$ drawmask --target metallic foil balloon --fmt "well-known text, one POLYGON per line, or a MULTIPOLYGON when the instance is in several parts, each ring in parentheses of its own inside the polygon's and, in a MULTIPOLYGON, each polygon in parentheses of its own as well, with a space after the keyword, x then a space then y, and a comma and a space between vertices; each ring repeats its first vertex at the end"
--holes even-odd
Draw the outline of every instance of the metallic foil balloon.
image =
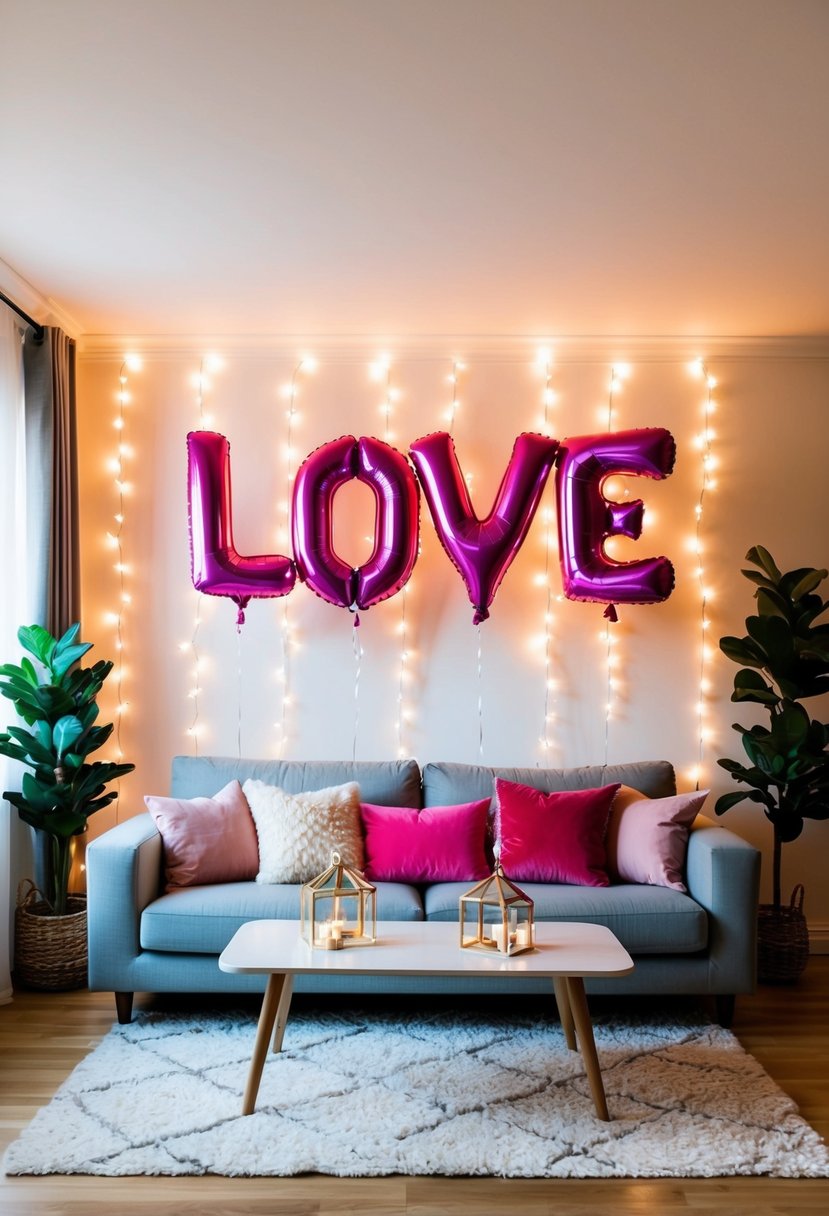
POLYGON ((418 555, 420 494, 418 484, 411 467, 403 454, 384 442, 368 437, 361 437, 358 444, 358 479, 368 484, 374 495, 376 512, 373 550, 369 559, 357 571, 356 601, 360 609, 366 608, 393 595, 403 587, 410 577, 418 555))
POLYGON ((206 594, 229 597, 238 607, 237 624, 244 623, 244 609, 252 597, 278 597, 289 593, 294 586, 296 573, 292 559, 279 555, 242 556, 237 552, 232 539, 232 517, 230 451, 228 440, 222 434, 206 431, 195 431, 187 435, 188 461, 188 504, 192 581, 197 590, 206 594))
POLYGON ((402 453, 377 439, 363 437, 359 441, 349 435, 322 445, 308 456, 298 470, 293 494, 293 545, 298 574, 321 599, 353 610, 364 609, 396 593, 410 577, 417 556, 419 521, 419 490, 412 470, 402 453), (373 552, 364 565, 354 568, 343 561, 333 549, 333 501, 337 490, 353 477, 369 485, 375 497, 375 526, 373 552))
POLYGON ((669 597, 675 583, 673 564, 664 556, 619 563, 604 553, 605 540, 617 534, 638 540, 642 532, 644 505, 640 499, 622 503, 609 500, 603 494, 603 483, 609 476, 626 474, 661 479, 672 473, 676 450, 674 439, 665 428, 649 428, 570 438, 562 442, 558 459, 557 484, 559 545, 564 594, 570 599, 611 603, 657 603, 669 597))
POLYGON ((294 482, 292 528, 294 556, 299 577, 319 596, 332 604, 352 608, 356 607, 356 575, 352 566, 342 561, 333 549, 333 499, 337 490, 354 476, 355 437, 348 435, 325 443, 311 453, 300 465, 294 482))
POLYGON ((447 432, 437 432, 417 440, 411 446, 410 453, 427 499, 435 527, 446 552, 462 576, 475 611, 473 621, 478 624, 489 616, 488 610, 496 591, 525 537, 537 507, 558 448, 557 440, 530 433, 519 434, 490 514, 482 521, 475 515, 451 437, 447 432))

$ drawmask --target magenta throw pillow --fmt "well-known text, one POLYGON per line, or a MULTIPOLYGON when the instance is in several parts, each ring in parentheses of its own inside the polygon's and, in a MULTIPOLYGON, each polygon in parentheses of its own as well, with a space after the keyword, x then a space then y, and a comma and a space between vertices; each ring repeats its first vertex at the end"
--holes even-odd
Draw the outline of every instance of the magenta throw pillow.
POLYGON ((531 787, 497 778, 495 783, 497 800, 496 831, 499 844, 499 861, 507 877, 517 880, 592 886, 609 886, 605 840, 612 801, 620 786, 615 784, 593 789, 545 793, 531 787))
POLYGON ((430 807, 422 810, 362 804, 361 813, 365 834, 366 865, 365 874, 369 880, 414 883, 470 881, 484 878, 491 872, 484 853, 490 798, 459 805, 430 807))
POLYGON ((613 803, 608 830, 608 870, 613 881, 659 885, 685 892, 684 872, 690 826, 701 809, 709 791, 696 791, 653 800, 627 786, 622 786, 613 803))
POLYGON ((258 838, 250 809, 239 782, 234 779, 214 796, 183 799, 145 795, 145 803, 162 838, 166 887, 168 891, 185 886, 249 880, 255 879, 259 868, 258 838))

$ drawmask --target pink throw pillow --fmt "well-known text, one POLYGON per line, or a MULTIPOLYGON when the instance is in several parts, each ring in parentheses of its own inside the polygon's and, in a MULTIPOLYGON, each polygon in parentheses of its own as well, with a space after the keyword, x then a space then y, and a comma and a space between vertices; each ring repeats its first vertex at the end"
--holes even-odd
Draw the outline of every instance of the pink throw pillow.
POLYGON ((517 880, 596 886, 608 886, 605 839, 611 804, 620 786, 615 784, 593 789, 545 793, 534 788, 497 778, 495 783, 497 799, 497 836, 500 843, 499 860, 507 877, 517 880))
POLYGON ((255 879, 259 866, 258 840, 251 812, 239 782, 234 779, 214 796, 183 799, 145 795, 145 802, 163 841, 166 889, 170 891, 178 887, 255 879))
POLYGON ((607 840, 609 873, 614 881, 659 885, 685 892, 684 869, 690 827, 710 791, 696 791, 652 800, 631 787, 621 786, 612 806, 607 840))
POLYGON ((414 809, 361 804, 361 812, 365 833, 366 862, 365 873, 369 880, 413 883, 467 881, 482 879, 491 872, 485 856, 485 839, 490 798, 459 805, 414 809))

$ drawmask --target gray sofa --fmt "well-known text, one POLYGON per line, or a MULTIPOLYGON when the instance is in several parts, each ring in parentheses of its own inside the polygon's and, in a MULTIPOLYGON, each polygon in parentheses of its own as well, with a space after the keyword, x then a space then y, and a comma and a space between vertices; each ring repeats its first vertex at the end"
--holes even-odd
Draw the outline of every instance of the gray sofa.
MULTIPOLYGON (((188 887, 164 894, 161 838, 149 813, 124 821, 91 843, 87 851, 90 989, 114 991, 119 1021, 130 1021, 134 991, 169 992, 259 991, 265 977, 221 973, 216 958, 241 924, 257 918, 296 919, 299 913, 299 886, 245 882, 188 887)), ((691 830, 687 858, 687 895, 665 887, 625 884, 597 887, 523 883, 539 920, 597 922, 609 926, 635 959, 635 970, 625 978, 585 981, 588 992, 608 994, 705 994, 715 996, 721 1021, 730 1021, 735 994, 751 992, 755 986, 756 922, 760 858, 754 847, 700 815, 691 830)), ((182 798, 214 794, 232 779, 256 778, 295 793, 357 780, 363 801, 392 806, 441 806, 491 796, 495 775, 548 791, 591 788, 619 781, 655 798, 676 793, 673 767, 661 761, 555 770, 496 768, 451 763, 361 762, 258 761, 213 757, 176 757, 172 764, 171 796, 182 798)), ((417 978, 309 977, 297 983, 297 991, 338 990, 457 993, 547 990, 546 981, 522 981, 519 990, 507 978, 422 980, 417 978)), ((376 893, 379 920, 457 920, 459 897, 470 883, 439 883, 423 887, 380 882, 376 893)))

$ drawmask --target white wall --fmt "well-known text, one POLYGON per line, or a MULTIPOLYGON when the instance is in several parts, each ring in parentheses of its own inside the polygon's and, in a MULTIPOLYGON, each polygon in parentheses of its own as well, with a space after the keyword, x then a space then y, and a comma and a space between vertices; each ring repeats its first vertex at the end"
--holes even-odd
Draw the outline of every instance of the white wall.
MULTIPOLYGON (((240 635, 230 602, 197 595, 190 582, 186 498, 186 433, 200 424, 194 377, 205 350, 148 351, 142 371, 129 374, 130 403, 125 407, 125 475, 131 483, 122 534, 131 604, 124 608, 122 748, 138 770, 123 782, 120 809, 98 815, 95 830, 142 809, 142 794, 166 791, 171 756, 195 751, 190 649, 199 598, 197 646, 204 665, 198 707, 202 754, 278 755, 285 611, 296 635, 290 663, 286 758, 393 757, 401 728, 404 749, 418 758, 523 765, 543 763, 545 587, 535 580, 545 567, 545 523, 539 516, 496 595, 491 616, 478 636, 464 586, 437 540, 424 502, 421 552, 406 601, 410 678, 406 700, 412 719, 399 726, 401 595, 362 614, 358 697, 351 617, 298 585, 287 600, 253 601, 240 635)), ((551 379, 559 398, 550 411, 552 433, 558 437, 606 430, 610 362, 630 358, 633 375, 614 401, 614 427, 667 426, 678 441, 677 469, 667 481, 630 483, 648 506, 644 536, 626 551, 632 557, 666 553, 677 566, 677 588, 664 605, 623 607, 615 629, 620 684, 611 718, 606 722, 606 649, 601 605, 556 601, 550 633, 558 686, 552 696, 551 765, 666 757, 675 764, 681 789, 691 787, 699 750, 700 596, 690 550, 701 483, 699 435, 705 390, 687 371, 688 345, 679 339, 630 354, 621 341, 602 349, 561 345, 551 379)), ((718 487, 706 497, 702 525, 713 645, 707 706, 713 736, 704 744, 702 782, 718 793, 730 787, 715 758, 739 755, 739 740, 729 724, 749 714, 728 701, 735 669, 715 647, 721 634, 739 632, 752 607, 751 586, 738 574, 745 552, 754 543, 766 544, 783 567, 829 564, 825 485, 829 360, 748 341, 708 356, 709 371, 717 377, 714 451, 719 460, 718 487)), ((204 408, 231 443, 235 538, 240 552, 289 552, 284 537, 286 402, 280 395, 298 355, 237 347, 213 379, 204 408)), ((114 631, 104 615, 117 607, 118 578, 105 537, 117 509, 112 470, 120 354, 89 342, 79 368, 84 637, 96 643, 95 656, 115 658, 114 631)), ((472 497, 479 515, 487 514, 517 433, 539 428, 543 383, 527 343, 499 349, 494 342, 467 359, 454 434, 462 467, 473 474, 472 497)), ((357 340, 323 358, 314 377, 298 376, 296 456, 342 433, 385 435, 381 405, 386 387, 368 379, 376 346, 357 340)), ((445 425, 453 347, 438 339, 393 361, 391 377, 399 393, 390 425, 398 448, 445 425)), ((803 837, 784 852, 784 885, 807 884, 806 910, 816 939, 829 935, 829 893, 822 882, 828 825, 809 822, 803 837)), ((336 528, 343 555, 359 565, 371 525, 359 487, 347 487, 338 499, 336 528)), ((728 813, 726 824, 769 850, 770 834, 759 810, 740 807, 728 813)), ((554 593, 562 591, 555 550, 549 563, 554 593)), ((114 677, 102 708, 115 712, 114 677)), ((764 864, 763 898, 769 898, 769 862, 764 864)), ((542 505, 555 509, 551 480, 542 505)))

